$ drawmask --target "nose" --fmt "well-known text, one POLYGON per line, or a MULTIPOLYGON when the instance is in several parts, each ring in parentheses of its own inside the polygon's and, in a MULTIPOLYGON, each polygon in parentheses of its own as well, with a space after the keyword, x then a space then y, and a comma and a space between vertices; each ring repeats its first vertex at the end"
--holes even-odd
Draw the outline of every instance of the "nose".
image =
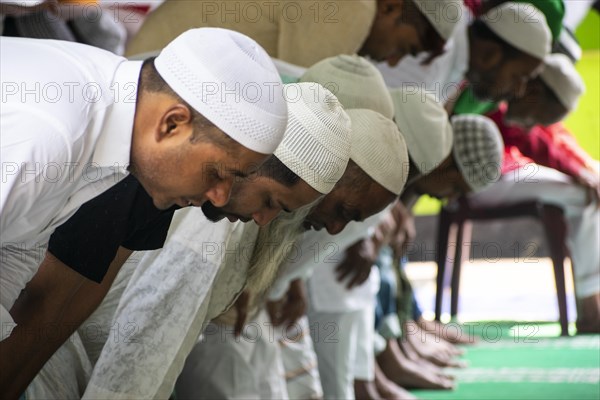
POLYGON ((207 199, 216 207, 221 207, 225 206, 228 202, 231 194, 231 190, 233 182, 232 178, 213 184, 206 193, 207 199))
POLYGON ((347 222, 339 221, 333 221, 335 222, 330 222, 326 224, 326 227, 329 234, 334 235, 338 234, 339 233, 344 229, 347 224, 347 222))
POLYGON ((445 199, 449 202, 457 201, 460 196, 460 194, 456 192, 451 192, 451 193, 446 196, 445 196, 439 200, 443 200, 445 199))
POLYGON ((400 54, 395 55, 390 57, 386 60, 389 67, 395 67, 400 61, 404 56, 404 51, 400 51, 400 54))
POLYGON ((256 224, 262 227, 266 225, 272 221, 279 214, 280 210, 281 209, 274 209, 268 208, 270 209, 265 209, 260 211, 253 214, 252 213, 252 217, 256 224))

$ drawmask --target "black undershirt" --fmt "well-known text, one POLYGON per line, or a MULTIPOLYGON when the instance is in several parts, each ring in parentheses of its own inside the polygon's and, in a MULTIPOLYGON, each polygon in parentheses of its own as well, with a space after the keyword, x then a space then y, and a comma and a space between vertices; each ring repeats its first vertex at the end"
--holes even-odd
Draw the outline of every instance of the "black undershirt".
POLYGON ((70 219, 56 229, 50 238, 48 250, 57 258, 72 269, 89 279, 100 283, 105 275, 120 246, 133 250, 153 250, 163 247, 173 215, 178 205, 162 211, 154 206, 152 199, 132 175, 128 176, 97 197, 82 205, 70 219))

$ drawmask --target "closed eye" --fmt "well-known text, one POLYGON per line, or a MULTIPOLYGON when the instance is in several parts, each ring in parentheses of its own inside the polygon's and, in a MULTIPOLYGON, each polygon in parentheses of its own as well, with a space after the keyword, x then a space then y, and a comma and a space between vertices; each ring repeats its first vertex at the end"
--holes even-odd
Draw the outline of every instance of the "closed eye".
POLYGON ((350 210, 342 206, 341 211, 341 215, 344 220, 349 221, 360 221, 360 213, 356 210, 350 210))

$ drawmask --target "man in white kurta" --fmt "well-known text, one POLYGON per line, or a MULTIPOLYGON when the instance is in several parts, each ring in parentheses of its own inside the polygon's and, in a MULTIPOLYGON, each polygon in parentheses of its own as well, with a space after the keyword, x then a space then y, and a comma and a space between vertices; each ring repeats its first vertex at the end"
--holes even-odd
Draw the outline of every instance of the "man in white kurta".
MULTIPOLYGON (((65 221, 82 204, 115 184, 127 174, 137 93, 136 89, 142 62, 130 62, 102 50, 70 43, 2 38, 1 76, 3 93, 1 126, 2 136, 2 190, 0 196, 0 230, 2 234, 2 279, 12 279, 5 275, 5 266, 16 262, 28 252, 34 252, 37 244, 44 244, 55 227, 65 221), (40 74, 39 65, 45 65, 45 74, 40 74), (117 101, 118 92, 122 97, 117 101)), ((2 306, 9 310, 22 287, 2 291, 2 306)), ((41 260, 40 255, 32 254, 33 259, 41 260)), ((34 271, 27 271, 30 279, 34 271)), ((3 330, 2 339, 7 331, 3 330)))
MULTIPOLYGON (((228 201, 234 176, 245 173, 263 162, 279 143, 287 122, 287 108, 282 92, 276 90, 265 100, 242 98, 233 104, 197 94, 202 83, 197 74, 216 82, 228 80, 230 85, 263 82, 272 90, 280 84, 275 68, 266 54, 254 41, 240 34, 225 30, 204 29, 188 31, 175 40, 150 64, 131 62, 102 50, 78 44, 25 39, 1 39, 2 56, 2 186, 0 204, 2 310, 2 388, 11 387, 9 397, 17 395, 42 365, 45 352, 34 350, 56 340, 33 340, 21 326, 5 341, 14 325, 8 312, 21 290, 38 269, 47 240, 57 226, 63 223, 83 204, 119 182, 131 170, 151 196, 156 208, 167 208, 176 203, 182 206, 209 200, 221 206, 228 201), (221 50, 224 46, 232 50, 216 61, 246 60, 247 65, 225 71, 206 55, 215 53, 211 45, 221 50), (227 140, 227 135, 232 141, 226 149, 215 151, 216 139, 227 140), (242 126, 231 123, 231 115, 245 119, 249 124, 242 126), (149 83, 153 68, 155 80, 161 80, 160 89, 149 83), (192 142, 192 135, 205 135, 206 140, 200 143, 192 142), (20 346, 17 359, 8 355, 20 346), (221 175, 212 171, 217 166, 222 168, 221 175), (39 63, 45 65, 44 74, 40 74, 39 63), (215 164, 208 169, 202 162, 215 164), (19 365, 27 363, 26 373, 19 365)), ((45 309, 66 304, 42 289, 35 295, 25 296, 25 311, 20 316, 23 326, 39 324, 42 319, 55 317, 45 309), (35 307, 35 301, 43 303, 44 307, 35 307)), ((54 288, 68 299, 84 280, 65 264, 48 267, 61 274, 48 274, 54 288)))
MULTIPOLYGON (((183 366, 183 362, 209 320, 218 316, 231 305, 246 283, 248 268, 259 229, 254 223, 232 225, 223 221, 211 227, 200 210, 181 210, 176 213, 163 249, 144 255, 129 284, 122 294, 114 292, 109 296, 111 303, 114 295, 122 297, 111 326, 134 323, 136 341, 112 342, 109 336, 96 364, 84 398, 168 397, 183 366), (161 349, 159 358, 149 349, 161 349)), ((308 185, 314 193, 311 203, 333 187, 345 169, 349 156, 350 120, 335 97, 322 87, 307 83, 288 86, 298 90, 296 99, 289 104, 290 113, 287 134, 274 155, 298 177, 298 183, 291 186, 291 197, 299 197, 298 186, 308 185)), ((111 315, 110 306, 104 311, 92 317, 104 328, 110 319, 101 315, 111 315)), ((245 182, 249 189, 259 186, 258 182, 245 182)), ((98 347, 96 343, 86 345, 96 354, 98 347)))
POLYGON ((407 89, 416 87, 427 91, 439 101, 445 104, 451 99, 455 100, 461 92, 464 80, 469 80, 472 86, 477 86, 485 90, 486 94, 477 98, 485 97, 489 101, 499 101, 510 96, 518 96, 525 83, 514 84, 508 77, 508 70, 514 75, 521 76, 523 83, 538 74, 543 59, 550 52, 552 37, 551 29, 559 22, 552 20, 549 24, 541 11, 530 4, 513 2, 506 2, 481 16, 476 21, 470 10, 463 5, 456 28, 446 44, 445 53, 426 65, 422 63, 427 60, 427 56, 407 57, 394 68, 384 64, 378 65, 389 87, 407 89), (472 27, 474 20, 491 32, 493 39, 473 33, 472 27), (492 44, 499 53, 494 56, 494 65, 485 62, 492 56, 488 55, 482 57, 484 47, 492 44), (527 67, 515 68, 513 63, 507 61, 515 58, 530 59, 531 65, 527 67), (502 46, 509 47, 517 52, 512 57, 506 57, 502 46))
MULTIPOLYGON (((163 249, 132 256, 139 262, 128 263, 117 279, 117 286, 112 289, 103 305, 79 330, 92 360, 96 364, 83 398, 168 398, 172 391, 175 379, 182 367, 187 355, 196 341, 205 319, 213 283, 221 266, 226 258, 230 258, 229 264, 242 270, 248 259, 245 255, 251 253, 253 245, 252 239, 259 229, 255 224, 232 224, 225 220, 215 224, 207 220, 200 209, 190 208, 176 212, 163 249), (98 326, 105 337, 92 336, 98 326), (120 335, 118 340, 114 340, 112 334, 120 335)), ((236 278, 238 271, 229 271, 229 278, 236 278)))

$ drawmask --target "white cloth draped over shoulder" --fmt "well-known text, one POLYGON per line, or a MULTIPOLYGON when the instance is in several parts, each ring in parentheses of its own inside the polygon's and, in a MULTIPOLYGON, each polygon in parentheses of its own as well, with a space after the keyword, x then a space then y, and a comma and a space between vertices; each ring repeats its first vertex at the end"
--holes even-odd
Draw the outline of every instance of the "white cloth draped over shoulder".
MULTIPOLYGON (((120 340, 114 340, 109 336, 96 364, 84 398, 110 398, 115 399, 138 398, 169 398, 187 355, 196 342, 211 308, 228 307, 230 301, 227 293, 212 296, 213 281, 237 279, 238 274, 229 269, 226 277, 218 273, 225 258, 229 260, 229 265, 235 268, 243 266, 252 249, 246 250, 244 245, 249 243, 253 245, 257 228, 254 224, 232 224, 225 220, 218 223, 208 222, 200 209, 186 208, 176 212, 163 249, 142 254, 138 263, 131 263, 127 267, 131 272, 128 284, 121 296, 109 327, 119 329, 128 336, 120 336, 120 340)), ((106 324, 107 318, 94 314, 88 322, 103 320, 100 324, 106 324)), ((121 295, 117 289, 108 295, 106 301, 114 301, 111 297, 121 295)), ((127 274, 117 279, 129 279, 127 274)), ((221 313, 222 309, 212 313, 221 313)), ((104 310, 110 315, 110 310, 104 310)))

